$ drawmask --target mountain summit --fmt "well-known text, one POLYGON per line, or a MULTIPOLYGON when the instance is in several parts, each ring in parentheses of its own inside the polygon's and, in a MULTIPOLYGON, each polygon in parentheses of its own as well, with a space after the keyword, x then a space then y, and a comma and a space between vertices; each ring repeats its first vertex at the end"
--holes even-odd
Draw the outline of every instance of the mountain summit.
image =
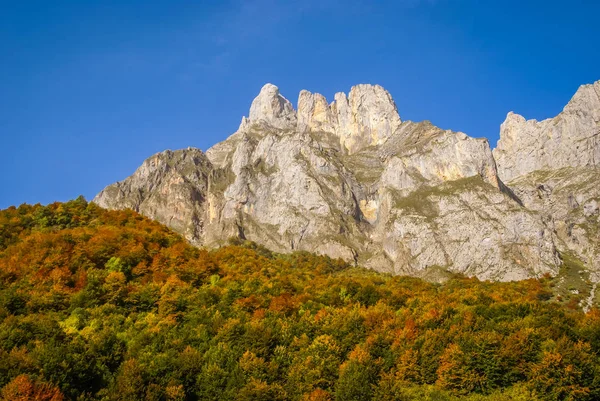
POLYGON ((205 152, 193 148, 158 153, 145 161, 129 178, 111 185, 96 196, 93 202, 110 209, 132 208, 177 230, 195 245, 216 246, 233 236, 257 242, 278 251, 305 250, 342 258, 379 271, 435 278, 447 270, 481 278, 506 281, 559 273, 565 252, 574 257, 590 272, 590 280, 597 281, 594 271, 600 271, 598 235, 598 168, 600 147, 598 138, 600 107, 597 84, 582 87, 558 117, 537 124, 511 113, 502 127, 498 148, 493 153, 487 140, 435 127, 429 122, 402 121, 391 95, 379 85, 356 85, 347 94, 337 93, 330 105, 323 95, 302 90, 299 95, 297 112, 275 85, 266 84, 251 104, 249 115, 234 134, 205 152), (553 172, 560 167, 560 183, 553 172))
POLYGON ((494 153, 499 166, 501 178, 508 181, 516 177, 538 170, 556 169, 563 167, 594 166, 600 165, 600 81, 590 85, 582 85, 564 109, 558 116, 541 121, 527 120, 522 116, 511 112, 501 126, 500 139, 494 153))

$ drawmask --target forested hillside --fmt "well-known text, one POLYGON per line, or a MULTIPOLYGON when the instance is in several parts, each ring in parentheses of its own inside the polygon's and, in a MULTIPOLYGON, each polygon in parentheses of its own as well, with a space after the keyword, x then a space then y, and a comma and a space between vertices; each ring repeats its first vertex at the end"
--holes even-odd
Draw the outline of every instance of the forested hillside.
POLYGON ((349 266, 342 261, 306 253, 276 254, 252 243, 237 243, 210 251, 192 247, 176 233, 132 211, 107 211, 81 198, 61 204, 12 207, 0 213, 0 400, 456 400, 600 400, 600 312, 595 308, 584 315, 574 303, 559 304, 553 300, 550 278, 507 283, 482 282, 457 276, 440 285, 413 278, 388 276, 349 266))

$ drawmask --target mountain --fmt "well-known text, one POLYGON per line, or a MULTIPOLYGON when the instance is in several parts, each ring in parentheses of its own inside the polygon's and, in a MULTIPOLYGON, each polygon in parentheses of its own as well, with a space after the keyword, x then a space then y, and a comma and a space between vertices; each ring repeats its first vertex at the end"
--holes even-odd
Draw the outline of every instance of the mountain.
POLYGON ((194 148, 161 152, 149 158, 128 178, 107 187, 93 199, 96 204, 111 209, 131 208, 163 223, 185 236, 192 244, 209 247, 225 243, 230 236, 251 240, 280 252, 303 250, 343 258, 378 271, 419 276, 434 280, 442 279, 448 271, 494 280, 505 281, 561 274, 561 268, 579 266, 584 276, 586 295, 595 296, 589 283, 599 281, 598 211, 600 102, 598 84, 582 86, 558 117, 538 123, 510 113, 502 127, 499 145, 493 152, 487 140, 438 128, 427 122, 402 121, 391 95, 378 85, 356 85, 347 94, 336 93, 331 104, 320 94, 301 91, 297 111, 273 84, 266 84, 251 104, 249 115, 232 136, 204 152, 194 148))
POLYGON ((584 280, 594 284, 588 290, 588 308, 595 296, 596 285, 600 280, 600 80, 590 85, 582 85, 558 116, 543 121, 529 120, 510 112, 501 127, 497 149, 493 151, 498 167, 499 175, 519 198, 525 207, 542 215, 546 225, 555 234, 554 243, 565 259, 570 259, 584 280))
POLYGON ((515 113, 510 112, 500 129, 500 139, 494 153, 498 166, 499 174, 502 179, 509 182, 517 177, 539 170, 554 170, 565 167, 586 167, 600 165, 600 81, 593 84, 581 86, 561 113, 557 116, 543 121, 529 120, 515 113))

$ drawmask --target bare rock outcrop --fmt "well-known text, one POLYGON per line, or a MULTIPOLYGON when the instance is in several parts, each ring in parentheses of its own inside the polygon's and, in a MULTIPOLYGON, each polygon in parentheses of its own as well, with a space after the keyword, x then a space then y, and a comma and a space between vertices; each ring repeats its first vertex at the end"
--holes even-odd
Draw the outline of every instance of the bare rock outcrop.
POLYGON ((538 122, 534 120, 526 120, 523 116, 510 112, 501 127, 500 132, 500 139, 494 152, 494 156, 498 165, 500 178, 505 181, 510 181, 515 178, 539 170, 547 170, 567 167, 590 166, 600 166, 600 80, 593 84, 581 86, 564 109, 558 116, 538 122))
POLYGON ((309 130, 315 132, 322 132, 335 134, 339 139, 342 149, 348 153, 352 154, 370 146, 378 146, 387 141, 402 124, 395 104, 391 96, 385 89, 378 85, 361 84, 352 87, 347 97, 343 92, 336 93, 332 103, 328 104, 324 96, 316 93, 314 94, 304 90, 300 92, 298 103, 298 131, 309 130))
POLYGON ((331 107, 324 96, 320 94, 302 90, 299 95, 298 104, 298 130, 303 131, 307 130, 317 132, 335 133, 338 124, 338 120, 331 107))
POLYGON ((259 94, 254 100, 251 105, 249 115, 249 120, 254 123, 263 122, 272 127, 280 129, 291 129, 295 128, 297 119, 295 110, 290 102, 280 94, 279 90, 275 85, 269 84, 264 85, 259 94))
POLYGON ((198 245, 202 243, 205 225, 206 199, 209 192, 209 179, 212 172, 212 165, 203 152, 195 147, 174 151, 168 150, 154 155, 144 161, 134 174, 123 181, 108 186, 94 198, 94 202, 103 207, 110 209, 122 209, 129 208, 156 220, 170 227, 183 235, 191 242, 198 245))
POLYGON ((564 252, 570 252, 590 268, 591 272, 598 277, 593 281, 600 281, 600 169, 589 167, 568 167, 554 170, 541 170, 518 178, 510 183, 512 189, 528 209, 537 211, 545 216, 549 226, 558 236, 557 246, 564 252))
POLYGON ((484 279, 511 280, 557 273, 561 262, 556 249, 557 236, 545 222, 543 210, 527 209, 499 178, 495 161, 487 140, 470 137, 463 133, 440 129, 427 122, 401 121, 394 102, 389 93, 379 86, 359 85, 352 88, 348 96, 338 93, 330 105, 324 96, 304 91, 300 93, 297 113, 274 85, 267 84, 252 103, 249 118, 243 118, 238 131, 203 154, 196 150, 177 151, 177 157, 159 154, 149 159, 128 179, 108 187, 95 198, 96 203, 109 208, 133 208, 174 228, 196 244, 210 246, 224 243, 231 235, 252 240, 278 251, 305 250, 343 258, 377 270, 400 274, 423 275, 433 269, 464 273, 484 279), (159 166, 152 175, 145 172, 151 165, 159 166), (188 168, 198 173, 190 179, 188 168))
POLYGON ((400 125, 401 121, 394 101, 389 93, 379 85, 367 85, 363 84, 354 86, 347 97, 344 93, 337 93, 332 108, 337 117, 336 133, 339 137, 342 145, 349 153, 354 153, 366 147, 380 145, 393 135, 400 125))
POLYGON ((534 120, 527 121, 522 116, 510 113, 501 127, 499 145, 493 152, 497 162, 499 175, 515 195, 527 209, 539 213, 542 217, 546 226, 553 232, 556 238, 555 243, 562 256, 560 283, 568 287, 568 291, 576 291, 587 296, 585 308, 596 302, 595 288, 600 279, 600 215, 599 211, 600 197, 600 81, 593 84, 581 86, 560 114, 553 118, 538 122, 534 120))
POLYGON ((398 127, 397 135, 391 138, 387 144, 379 149, 378 154, 389 159, 382 174, 381 185, 392 187, 407 193, 424 185, 431 186, 439 185, 445 182, 469 177, 478 176, 493 187, 500 188, 495 162, 487 138, 472 138, 463 133, 440 129, 427 122, 418 123, 406 122, 398 127))

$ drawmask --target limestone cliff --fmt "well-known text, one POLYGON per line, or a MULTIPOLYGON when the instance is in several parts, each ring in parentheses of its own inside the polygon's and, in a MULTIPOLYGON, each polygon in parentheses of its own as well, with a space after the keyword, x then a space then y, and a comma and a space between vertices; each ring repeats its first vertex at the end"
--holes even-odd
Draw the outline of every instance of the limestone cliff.
POLYGON ((96 196, 95 201, 104 207, 111 209, 119 209, 130 208, 140 213, 158 220, 183 235, 195 244, 200 244, 204 229, 206 212, 206 199, 210 191, 208 184, 212 169, 211 163, 199 149, 190 148, 182 150, 161 152, 148 158, 127 180, 109 186, 96 196))
MULTIPOLYGON (((242 131, 206 152, 214 165, 229 166, 235 177, 224 193, 222 224, 241 227, 243 236, 278 250, 302 249, 356 260, 362 265, 395 273, 422 274, 428 267, 436 266, 485 278, 516 279, 539 275, 547 271, 555 271, 558 261, 554 252, 552 236, 544 227, 539 216, 524 209, 507 194, 501 191, 492 154, 486 139, 470 138, 464 134, 441 130, 428 123, 402 122, 384 146, 371 146, 351 154, 333 130, 329 132, 300 130, 283 134, 250 120, 242 131)), ((209 244, 218 241, 218 237, 205 240, 209 244)))
MULTIPOLYGON (((503 125, 502 144, 493 153, 486 139, 476 139, 462 133, 439 129, 428 122, 415 123, 401 120, 392 96, 380 86, 357 85, 347 95, 338 92, 330 104, 323 95, 302 91, 299 96, 297 112, 274 85, 266 84, 252 103, 248 119, 244 117, 237 132, 203 153, 195 149, 159 153, 149 159, 130 177, 103 190, 93 201, 108 208, 133 208, 172 227, 197 245, 216 246, 234 235, 258 242, 278 251, 306 250, 344 258, 374 269, 399 274, 428 275, 429 271, 446 270, 493 280, 512 280, 558 273, 561 260, 556 246, 563 249, 564 238, 548 218, 547 206, 534 206, 520 186, 507 187, 500 178, 517 176, 528 158, 518 151, 517 139, 525 135, 519 126, 508 132, 503 125)), ((565 108, 570 115, 565 127, 590 127, 599 110, 591 93, 584 92, 580 100, 565 108), (574 119, 579 114, 585 122, 574 119)), ((540 169, 534 162, 526 169, 540 169)), ((593 148, 593 140, 588 140, 585 146, 593 148)), ((591 150, 588 159, 597 160, 591 150)))
POLYGON ((534 120, 526 120, 520 115, 510 112, 501 127, 500 138, 494 153, 499 168, 499 175, 502 180, 509 181, 519 176, 538 170, 558 169, 563 167, 594 166, 600 166, 600 80, 593 84, 581 86, 564 109, 558 116, 538 122, 534 120))
POLYGON ((564 268, 560 278, 571 291, 582 292, 587 298, 586 308, 597 301, 596 286, 600 278, 600 81, 593 84, 581 86, 568 104, 558 116, 539 122, 532 120, 527 121, 521 116, 511 113, 502 125, 497 148, 492 151, 497 161, 499 174, 526 208, 540 214, 547 228, 554 233, 556 247, 563 256, 564 268))

